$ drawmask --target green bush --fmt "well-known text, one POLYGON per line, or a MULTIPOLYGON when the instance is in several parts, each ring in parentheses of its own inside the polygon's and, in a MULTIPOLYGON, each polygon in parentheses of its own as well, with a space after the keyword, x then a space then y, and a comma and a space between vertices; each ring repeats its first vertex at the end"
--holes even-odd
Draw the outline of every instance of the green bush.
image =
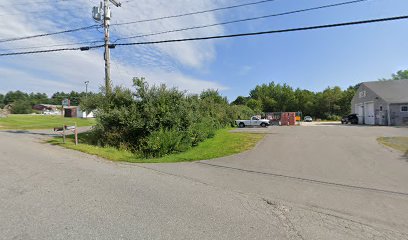
POLYGON ((30 103, 30 102, 23 100, 17 100, 19 101, 15 101, 12 105, 11 112, 14 114, 29 114, 33 112, 32 107, 30 103))
POLYGON ((252 114, 252 110, 245 106, 230 106, 225 98, 220 95, 217 90, 205 90, 199 95, 189 95, 175 88, 168 88, 164 85, 150 87, 143 79, 134 79, 135 91, 121 87, 114 88, 113 93, 107 96, 95 95, 85 100, 80 104, 85 111, 95 110, 97 122, 90 139, 93 144, 104 146, 110 146, 131 151, 146 157, 160 157, 170 153, 185 151, 206 139, 214 137, 216 131, 233 123, 234 118, 240 117, 248 117, 252 114))

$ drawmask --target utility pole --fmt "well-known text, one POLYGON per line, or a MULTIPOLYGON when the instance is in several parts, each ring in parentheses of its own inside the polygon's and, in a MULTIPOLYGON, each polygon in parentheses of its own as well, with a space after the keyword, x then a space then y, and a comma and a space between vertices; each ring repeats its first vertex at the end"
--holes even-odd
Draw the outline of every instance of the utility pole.
POLYGON ((109 46, 110 38, 109 33, 110 15, 109 0, 104 0, 104 15, 103 19, 104 31, 104 45, 105 50, 104 54, 105 66, 105 85, 106 95, 107 95, 111 94, 112 90, 110 71, 110 51, 109 46))
POLYGON ((88 88, 89 81, 86 81, 84 82, 86 86, 86 96, 85 96, 87 100, 88 88))
POLYGON ((111 94, 112 90, 111 76, 110 71, 110 38, 109 29, 111 17, 111 11, 109 5, 109 3, 111 3, 117 7, 121 7, 121 3, 120 3, 115 0, 103 0, 103 4, 101 1, 101 6, 99 7, 94 7, 93 10, 93 18, 97 21, 103 21, 104 33, 104 46, 105 52, 104 50, 105 70, 105 85, 106 95, 107 95, 111 94), (103 7, 103 16, 101 16, 102 9, 103 7))

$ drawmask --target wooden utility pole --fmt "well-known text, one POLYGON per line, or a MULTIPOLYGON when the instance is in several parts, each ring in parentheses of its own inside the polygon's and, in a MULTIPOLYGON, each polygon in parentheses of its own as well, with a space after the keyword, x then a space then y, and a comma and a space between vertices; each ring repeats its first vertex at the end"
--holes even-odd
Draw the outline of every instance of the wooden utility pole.
POLYGON ((105 81, 106 95, 107 95, 111 94, 112 90, 112 86, 110 68, 110 39, 109 28, 111 17, 111 11, 109 5, 109 3, 111 3, 117 7, 121 7, 121 3, 120 3, 115 0, 103 0, 103 15, 104 37, 104 46, 105 50, 104 54, 105 66, 105 81))
POLYGON ((109 31, 110 17, 109 0, 104 0, 104 15, 103 19, 104 31, 104 45, 105 50, 104 54, 105 66, 105 85, 106 95, 107 95, 111 94, 112 90, 110 70, 110 53, 109 44, 110 40, 109 31))

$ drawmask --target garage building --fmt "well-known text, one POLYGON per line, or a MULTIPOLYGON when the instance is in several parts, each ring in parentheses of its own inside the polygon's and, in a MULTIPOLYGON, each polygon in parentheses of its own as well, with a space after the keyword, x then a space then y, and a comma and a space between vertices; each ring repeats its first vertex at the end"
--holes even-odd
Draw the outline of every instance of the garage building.
POLYGON ((408 80, 391 80, 387 81, 362 82, 352 100, 351 105, 352 112, 358 115, 359 120, 359 124, 376 125, 384 125, 397 126, 408 125, 408 80))

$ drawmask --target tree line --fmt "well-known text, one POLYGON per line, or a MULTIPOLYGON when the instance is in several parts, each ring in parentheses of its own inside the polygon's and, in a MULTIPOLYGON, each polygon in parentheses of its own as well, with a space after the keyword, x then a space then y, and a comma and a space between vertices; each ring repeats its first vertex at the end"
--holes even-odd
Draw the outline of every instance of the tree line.
MULTIPOLYGON (((331 120, 337 120, 343 116, 349 114, 351 111, 351 101, 360 84, 346 88, 343 91, 339 86, 332 87, 328 87, 322 91, 318 92, 314 92, 307 90, 297 88, 297 90, 286 84, 277 84, 272 82, 267 84, 258 85, 249 92, 249 97, 239 96, 230 104, 239 105, 243 105, 247 106, 258 113, 273 112, 302 112, 303 116, 308 115, 317 118, 331 120)), ((384 78, 378 80, 380 81, 397 80, 404 80, 408 79, 408 70, 401 70, 391 76, 391 78, 386 79, 384 78)))
POLYGON ((338 120, 339 117, 350 113, 351 109, 350 103, 358 86, 351 86, 343 91, 339 86, 333 87, 328 87, 324 90, 320 92, 314 92, 307 90, 297 88, 297 90, 286 84, 278 84, 271 82, 272 83, 259 85, 251 90, 248 97, 239 96, 231 103, 235 105, 246 105, 257 113, 274 112, 302 112, 303 116, 309 115, 316 118, 334 120, 338 120))
POLYGON ((71 105, 75 106, 80 104, 81 99, 87 96, 91 96, 95 94, 91 92, 89 93, 72 91, 68 93, 62 92, 58 92, 54 93, 51 97, 44 93, 25 93, 21 91, 17 90, 18 91, 10 91, 5 94, 0 94, 0 109, 4 108, 7 105, 11 105, 11 109, 12 113, 17 114, 28 114, 33 112, 32 107, 37 104, 42 104, 61 105, 63 99, 70 99, 71 105))

